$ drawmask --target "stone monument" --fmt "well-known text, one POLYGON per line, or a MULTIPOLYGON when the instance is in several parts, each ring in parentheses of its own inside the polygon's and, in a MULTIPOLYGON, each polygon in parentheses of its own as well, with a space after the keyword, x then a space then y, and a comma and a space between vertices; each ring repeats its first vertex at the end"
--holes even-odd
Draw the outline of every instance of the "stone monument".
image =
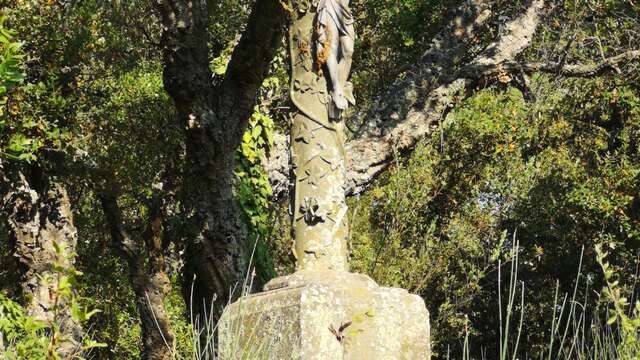
POLYGON ((349 272, 347 208, 344 187, 345 182, 343 112, 350 105, 355 103, 351 85, 348 81, 355 38, 354 23, 348 0, 293 0, 283 5, 290 12, 289 41, 291 60, 291 99, 296 108, 292 121, 291 137, 292 189, 293 252, 298 262, 295 274, 271 280, 260 293, 243 297, 225 309, 219 324, 219 355, 222 360, 254 358, 281 359, 430 359, 428 312, 422 299, 401 289, 379 287, 370 277, 349 272))

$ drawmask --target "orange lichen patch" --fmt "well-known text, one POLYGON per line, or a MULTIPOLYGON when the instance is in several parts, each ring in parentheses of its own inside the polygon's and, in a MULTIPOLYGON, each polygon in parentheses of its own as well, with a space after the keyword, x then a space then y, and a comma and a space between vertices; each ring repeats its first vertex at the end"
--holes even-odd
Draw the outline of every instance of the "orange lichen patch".
POLYGON ((316 25, 316 33, 319 40, 321 39, 323 40, 321 45, 323 50, 317 52, 316 57, 316 61, 319 73, 322 74, 322 66, 327 63, 331 51, 330 46, 332 35, 330 28, 324 26, 324 34, 322 34, 320 25, 316 25), (324 39, 320 36, 324 35, 324 39))
POLYGON ((311 50, 310 46, 309 45, 306 41, 302 40, 299 44, 298 47, 299 52, 304 55, 309 54, 311 50))

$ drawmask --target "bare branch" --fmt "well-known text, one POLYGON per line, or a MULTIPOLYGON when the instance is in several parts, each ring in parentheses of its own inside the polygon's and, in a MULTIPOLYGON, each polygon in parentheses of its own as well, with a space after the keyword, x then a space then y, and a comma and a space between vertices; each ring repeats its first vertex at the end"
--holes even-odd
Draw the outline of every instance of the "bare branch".
POLYGON ((558 64, 534 62, 530 63, 520 63, 510 62, 502 65, 502 69, 506 71, 519 70, 529 73, 540 72, 556 74, 567 77, 592 77, 604 75, 612 71, 618 73, 620 72, 620 67, 631 62, 636 61, 640 59, 640 50, 633 50, 605 59, 601 62, 589 64, 569 64, 558 67, 558 64))
POLYGON ((421 108, 429 92, 442 83, 443 78, 452 73, 453 69, 468 58, 468 54, 473 45, 477 40, 477 31, 485 25, 491 14, 486 0, 468 0, 461 5, 451 17, 451 21, 436 35, 419 61, 397 78, 401 79, 393 84, 376 99, 373 105, 368 109, 364 109, 356 115, 357 122, 363 124, 361 130, 355 134, 355 138, 360 138, 381 136, 383 132, 409 116, 410 109, 421 108))
POLYGON ((511 61, 525 49, 529 47, 542 17, 545 4, 545 0, 533 0, 531 4, 523 14, 514 20, 506 24, 504 34, 495 42, 490 45, 484 52, 484 53, 475 59, 471 64, 484 65, 495 65, 507 61, 511 61))
POLYGON ((478 80, 482 79, 484 84, 489 84, 495 81, 496 78, 502 77, 502 82, 509 82, 512 75, 525 74, 530 74, 538 72, 552 74, 567 77, 580 77, 585 78, 605 75, 607 73, 612 72, 621 73, 620 67, 631 62, 638 60, 640 57, 640 50, 632 50, 603 60, 599 62, 588 64, 564 64, 560 63, 526 62, 507 61, 496 64, 480 64, 474 63, 464 67, 457 72, 456 77, 461 77, 478 80))
POLYGON ((131 263, 142 256, 139 246, 130 236, 124 227, 121 211, 118 205, 116 196, 112 193, 106 193, 106 192, 99 195, 105 217, 112 236, 112 240, 115 248, 124 256, 127 262, 131 263))

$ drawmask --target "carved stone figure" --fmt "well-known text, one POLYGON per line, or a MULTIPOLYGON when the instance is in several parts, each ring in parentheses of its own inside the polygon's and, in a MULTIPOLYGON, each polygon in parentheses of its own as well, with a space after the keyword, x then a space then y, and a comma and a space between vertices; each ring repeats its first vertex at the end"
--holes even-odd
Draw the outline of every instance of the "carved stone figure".
POLYGON ((316 48, 318 62, 320 69, 324 65, 328 71, 332 90, 332 104, 329 108, 329 118, 340 119, 342 111, 346 109, 349 103, 356 104, 352 92, 352 86, 348 81, 351 65, 355 39, 354 22, 348 0, 320 0, 317 11, 318 11, 316 29, 317 33, 316 48))
POLYGON ((327 0, 305 1, 299 0, 291 3, 292 21, 289 33, 290 49, 292 62, 291 97, 297 111, 292 118, 292 169, 294 181, 292 209, 295 244, 294 253, 298 261, 298 269, 347 271, 347 236, 348 232, 344 188, 345 175, 343 141, 343 124, 339 121, 349 103, 354 104, 352 87, 348 81, 351 66, 355 36, 353 17, 349 8, 348 0, 327 0))

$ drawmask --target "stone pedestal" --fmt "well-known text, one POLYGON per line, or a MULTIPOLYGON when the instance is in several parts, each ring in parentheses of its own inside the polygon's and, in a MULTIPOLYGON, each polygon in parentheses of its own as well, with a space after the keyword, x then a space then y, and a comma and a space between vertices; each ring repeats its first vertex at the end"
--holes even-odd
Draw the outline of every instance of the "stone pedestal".
POLYGON ((275 279, 265 286, 265 292, 245 297, 226 308, 219 325, 219 351, 221 360, 250 359, 381 359, 430 359, 429 330, 429 315, 422 299, 402 289, 380 287, 367 276, 345 272, 325 271, 301 272, 289 276, 275 279))

